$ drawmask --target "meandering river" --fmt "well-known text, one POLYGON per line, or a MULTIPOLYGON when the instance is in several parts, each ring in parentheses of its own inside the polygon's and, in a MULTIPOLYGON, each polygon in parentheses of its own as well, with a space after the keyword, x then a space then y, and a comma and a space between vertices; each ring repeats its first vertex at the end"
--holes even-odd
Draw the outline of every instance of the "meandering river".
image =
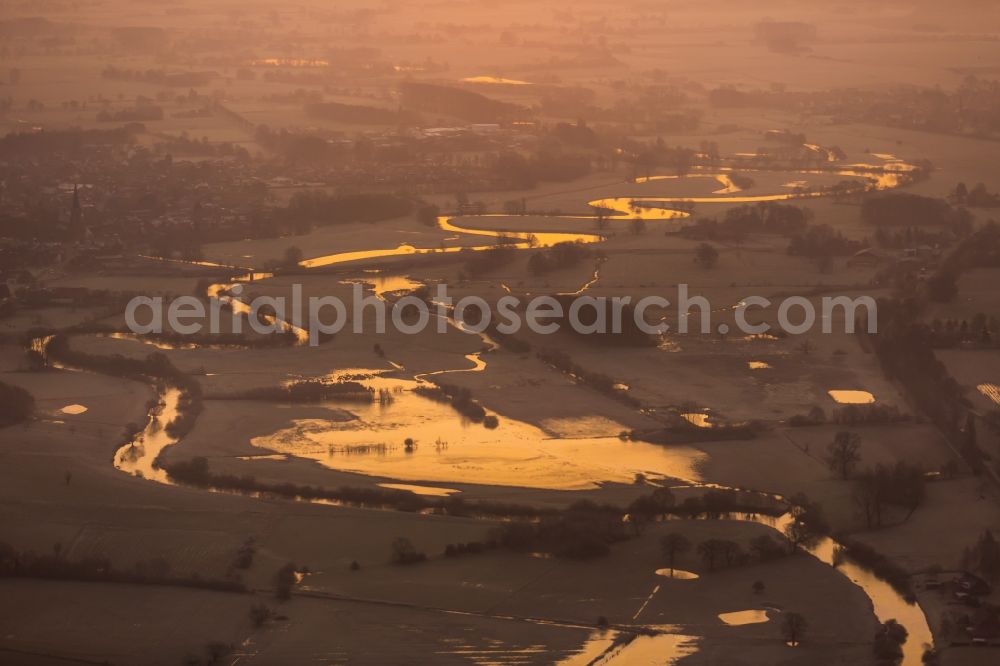
MULTIPOLYGON (((272 452, 310 458, 331 467, 407 481, 459 484, 473 479, 479 484, 581 489, 602 481, 628 482, 636 472, 697 483, 697 450, 622 441, 612 436, 581 439, 555 439, 533 426, 501 417, 500 429, 492 430, 466 423, 448 406, 418 395, 413 389, 430 376, 459 371, 481 371, 487 366, 483 356, 496 345, 484 338, 485 351, 467 357, 474 366, 465 370, 443 369, 409 380, 372 375, 368 382, 375 388, 391 388, 394 399, 387 404, 374 403, 359 410, 358 420, 348 425, 303 420, 271 436, 255 439, 254 444, 272 452), (388 446, 381 455, 367 455, 360 447, 382 436, 392 443, 405 435, 418 441, 410 450, 388 446)), ((410 246, 336 253, 301 261, 302 268, 315 268, 394 256, 488 250, 496 246, 498 239, 514 248, 548 247, 561 242, 597 243, 605 238, 599 233, 512 231, 488 228, 492 215, 474 216, 480 226, 461 226, 453 216, 438 218, 439 229, 455 234, 493 239, 492 244, 422 248, 410 246)), ((919 666, 924 645, 933 643, 929 626, 920 606, 910 604, 891 587, 860 566, 847 562, 833 565, 838 543, 826 538, 808 553, 841 573, 866 593, 879 620, 895 619, 908 629, 909 638, 904 648, 904 666, 919 666)), ((706 197, 628 197, 596 199, 589 205, 611 217, 639 218, 651 221, 684 220, 690 213, 670 205, 698 203, 751 203, 831 195, 829 190, 808 191, 797 186, 794 192, 745 196, 724 169, 714 173, 696 173, 694 177, 715 178, 723 187, 706 197)), ((171 387, 163 390, 141 435, 115 452, 115 468, 160 483, 171 483, 154 462, 166 447, 177 443, 165 427, 176 418, 181 392, 171 387)), ((863 181, 865 189, 889 189, 905 182, 912 167, 896 160, 879 167, 851 164, 833 173, 863 181)), ((249 271, 209 288, 208 296, 222 300, 238 312, 249 313, 249 308, 232 291, 236 285, 268 279, 272 274, 249 271)), ((655 646, 656 638, 638 639, 619 654, 605 654, 601 664, 655 646)), ((773 521, 754 516, 732 517, 764 524, 780 532, 793 518, 789 513, 773 521)), ((681 656, 691 650, 690 637, 668 632, 665 638, 681 656)), ((300 343, 308 342, 308 332, 282 321, 300 343)), ((594 216, 562 216, 562 219, 594 220, 594 216)), ((36 341, 36 349, 44 350, 47 339, 36 341)), ((832 172, 801 170, 796 175, 832 172)), ((370 277, 363 274, 357 280, 371 283, 370 277)), ((413 288, 411 283, 399 283, 401 289, 413 288)), ((649 177, 646 182, 675 177, 649 177)))

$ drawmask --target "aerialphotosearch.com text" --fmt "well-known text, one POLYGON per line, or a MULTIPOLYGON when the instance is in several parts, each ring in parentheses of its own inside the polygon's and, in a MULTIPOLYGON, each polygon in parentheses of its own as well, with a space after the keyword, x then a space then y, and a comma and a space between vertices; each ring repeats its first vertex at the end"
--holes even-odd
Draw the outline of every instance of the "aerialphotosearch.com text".
POLYGON ((774 319, 779 330, 795 336, 818 329, 823 333, 834 333, 834 320, 842 320, 841 331, 852 334, 858 326, 870 333, 877 332, 877 303, 869 296, 827 296, 811 299, 804 296, 789 296, 776 301, 755 294, 717 311, 705 296, 691 295, 687 284, 679 284, 674 300, 658 295, 632 296, 534 296, 523 298, 508 293, 492 304, 474 294, 453 299, 444 283, 420 297, 411 294, 392 300, 381 299, 361 284, 354 284, 349 302, 337 296, 304 296, 301 284, 292 285, 290 296, 257 296, 243 301, 243 284, 237 284, 208 301, 187 295, 166 301, 162 296, 136 296, 126 307, 126 324, 131 332, 140 335, 169 333, 187 335, 218 334, 226 317, 228 332, 243 334, 245 325, 256 334, 283 333, 293 328, 307 332, 311 346, 348 328, 356 334, 385 333, 389 325, 403 334, 419 335, 432 325, 438 333, 446 333, 451 321, 470 334, 494 331, 510 336, 526 328, 535 334, 550 335, 566 327, 582 335, 621 334, 626 328, 650 335, 677 334, 734 334, 729 323, 713 323, 711 315, 729 311, 737 332, 747 336, 773 333, 774 326, 760 318, 774 319), (675 327, 667 323, 668 313, 675 314, 675 327))

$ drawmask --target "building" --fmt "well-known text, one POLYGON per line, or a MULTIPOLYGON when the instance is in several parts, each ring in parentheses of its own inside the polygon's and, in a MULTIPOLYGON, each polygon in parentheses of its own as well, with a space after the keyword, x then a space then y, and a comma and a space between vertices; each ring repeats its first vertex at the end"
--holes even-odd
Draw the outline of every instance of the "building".
POLYGON ((847 266, 878 266, 888 262, 893 259, 892 255, 876 248, 866 248, 854 254, 847 262, 847 266))
POLYGON ((78 241, 83 240, 86 232, 83 221, 83 216, 79 196, 78 186, 74 184, 70 216, 69 229, 70 235, 72 239, 78 241))

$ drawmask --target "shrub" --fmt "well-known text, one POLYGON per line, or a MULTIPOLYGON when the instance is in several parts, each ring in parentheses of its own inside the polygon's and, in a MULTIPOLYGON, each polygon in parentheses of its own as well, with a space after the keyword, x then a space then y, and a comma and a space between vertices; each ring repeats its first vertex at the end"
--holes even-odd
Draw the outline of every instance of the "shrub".
POLYGON ((287 563, 276 572, 274 579, 276 597, 281 600, 286 600, 290 598, 292 590, 297 581, 295 564, 287 563))
POLYGON ((252 606, 249 613, 252 624, 255 628, 259 628, 275 616, 274 611, 263 603, 259 603, 252 606))

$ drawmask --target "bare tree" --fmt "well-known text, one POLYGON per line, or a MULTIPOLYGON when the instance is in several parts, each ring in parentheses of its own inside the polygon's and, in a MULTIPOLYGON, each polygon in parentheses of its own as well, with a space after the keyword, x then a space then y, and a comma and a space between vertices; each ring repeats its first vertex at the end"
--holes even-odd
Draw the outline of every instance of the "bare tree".
POLYGON ((697 548, 698 553, 701 557, 710 571, 714 570, 720 559, 724 555, 725 545, 721 539, 708 539, 700 543, 697 548))
POLYGON ((722 540, 721 547, 721 553, 727 566, 733 566, 741 562, 744 556, 742 549, 738 543, 731 540, 722 540))
POLYGON ((692 544, 687 538, 678 533, 670 533, 662 537, 661 542, 661 549, 668 562, 671 574, 673 577, 675 561, 678 556, 690 551, 692 544))
POLYGON ((286 600, 290 598, 292 590, 297 580, 296 573, 296 566, 292 563, 288 563, 277 571, 274 578, 276 591, 276 597, 281 600, 286 600))
POLYGON ((830 469, 837 474, 844 480, 850 478, 861 459, 859 451, 861 439, 859 434, 846 431, 841 431, 835 434, 834 440, 828 445, 827 450, 826 462, 830 469))
POLYGON ((609 225, 609 219, 608 210, 603 208, 597 208, 596 210, 595 225, 598 230, 606 230, 609 225))
POLYGON ((783 639, 791 646, 797 646, 800 642, 808 627, 808 623, 804 616, 796 612, 787 612, 783 614, 782 621, 780 626, 783 639))

